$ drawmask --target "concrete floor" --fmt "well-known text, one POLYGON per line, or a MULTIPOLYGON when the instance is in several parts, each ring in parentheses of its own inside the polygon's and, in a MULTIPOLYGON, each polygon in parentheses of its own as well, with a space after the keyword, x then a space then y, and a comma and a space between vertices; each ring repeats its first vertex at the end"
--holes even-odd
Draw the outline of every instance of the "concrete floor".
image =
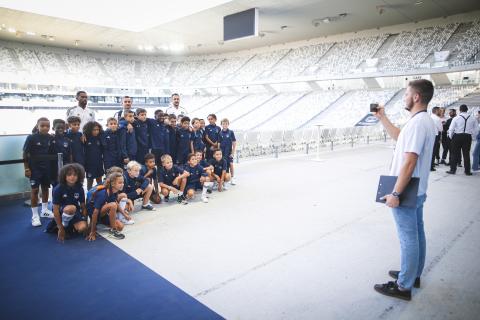
POLYGON ((373 289, 373 284, 391 281, 386 272, 399 267, 399 246, 390 209, 374 201, 379 174, 387 174, 392 152, 391 144, 323 152, 323 163, 304 156, 243 162, 238 165, 238 185, 223 193, 214 192, 208 205, 197 201, 185 206, 170 203, 159 205, 156 211, 133 214, 137 224, 125 228, 126 240, 110 241, 141 262, 223 316, 228 319, 476 319, 480 311, 480 209, 479 204, 480 174, 468 177, 459 170, 456 176, 448 176, 444 165, 430 176, 428 197, 425 207, 425 221, 427 237, 427 260, 421 289, 415 290, 411 303, 379 295, 373 289))

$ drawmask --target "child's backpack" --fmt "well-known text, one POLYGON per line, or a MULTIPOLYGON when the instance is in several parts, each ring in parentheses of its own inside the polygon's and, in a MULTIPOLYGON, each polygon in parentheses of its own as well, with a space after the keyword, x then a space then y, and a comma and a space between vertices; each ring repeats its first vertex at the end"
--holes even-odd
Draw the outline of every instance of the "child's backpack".
POLYGON ((106 188, 104 184, 100 184, 95 186, 94 186, 87 192, 86 205, 89 206, 93 207, 93 203, 94 203, 97 192, 106 188))

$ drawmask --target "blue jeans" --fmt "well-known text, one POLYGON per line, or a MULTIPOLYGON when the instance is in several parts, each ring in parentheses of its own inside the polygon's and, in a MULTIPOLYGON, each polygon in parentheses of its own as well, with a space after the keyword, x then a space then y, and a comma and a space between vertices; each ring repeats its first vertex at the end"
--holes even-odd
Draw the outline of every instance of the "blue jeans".
POLYGON ((476 141, 472 157, 472 170, 479 170, 480 154, 480 138, 478 135, 476 141))
POLYGON ((401 268, 397 282, 400 287, 410 290, 412 288, 416 278, 421 276, 425 264, 426 248, 426 244, 423 219, 423 205, 426 199, 426 194, 417 196, 417 201, 416 208, 397 207, 392 209, 400 242, 401 252, 401 268))

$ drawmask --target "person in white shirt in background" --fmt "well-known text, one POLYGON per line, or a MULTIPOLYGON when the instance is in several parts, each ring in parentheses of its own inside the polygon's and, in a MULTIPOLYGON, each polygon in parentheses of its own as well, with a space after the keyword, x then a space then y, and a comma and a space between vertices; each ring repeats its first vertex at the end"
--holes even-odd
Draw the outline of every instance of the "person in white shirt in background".
POLYGON ((476 142, 472 156, 472 170, 473 172, 477 172, 479 171, 480 161, 480 109, 477 113, 476 119, 478 124, 477 130, 476 141, 476 142))
POLYGON ((431 166, 431 171, 435 171, 435 165, 438 165, 440 161, 440 140, 443 129, 442 121, 439 115, 440 115, 440 108, 438 107, 433 107, 431 117, 433 120, 438 132, 437 133, 434 144, 432 157, 431 166))
POLYGON ((166 113, 169 115, 174 114, 177 118, 177 120, 179 116, 182 117, 188 116, 186 109, 180 106, 180 98, 179 94, 175 93, 171 95, 171 102, 170 106, 166 109, 166 113))
POLYGON ((468 114, 468 107, 463 103, 459 108, 460 114, 452 120, 448 133, 449 136, 452 140, 452 145, 451 149, 452 155, 452 159, 450 162, 450 170, 446 172, 449 174, 455 174, 456 172, 458 160, 461 152, 463 154, 465 174, 468 176, 472 175, 471 171, 470 156, 470 151, 473 137, 476 137, 478 130, 478 123, 474 116, 468 114))
POLYGON ((77 106, 72 107, 67 110, 66 119, 71 116, 75 116, 79 117, 81 121, 80 126, 80 131, 86 123, 91 121, 95 121, 95 115, 94 110, 87 107, 88 99, 88 94, 84 91, 78 91, 76 94, 76 100, 78 101, 77 106))

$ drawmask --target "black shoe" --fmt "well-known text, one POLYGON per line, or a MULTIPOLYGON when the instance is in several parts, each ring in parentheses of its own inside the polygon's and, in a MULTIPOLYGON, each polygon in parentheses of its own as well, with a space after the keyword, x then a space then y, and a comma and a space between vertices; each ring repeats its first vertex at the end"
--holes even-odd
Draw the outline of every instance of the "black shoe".
POLYGON ((470 176, 473 174, 470 172, 466 172, 465 175, 470 176))
POLYGON ((445 160, 441 160, 440 164, 447 165, 446 161, 445 160))
POLYGON ((169 196, 165 196, 164 199, 165 202, 169 202, 169 196))
MULTIPOLYGON (((398 279, 399 273, 399 271, 391 270, 388 273, 392 278, 397 279, 398 279)), ((413 287, 416 288, 420 288, 420 279, 418 276, 415 280, 413 287)))
POLYGON ((212 193, 212 190, 211 189, 207 189, 207 193, 210 194, 212 193))
POLYGON ((430 171, 432 171, 432 172, 437 170, 435 168, 431 168, 430 171))
POLYGON ((448 174, 455 174, 455 172, 450 170, 445 172, 448 174))
POLYGON ((399 289, 398 285, 394 281, 390 281, 390 282, 383 284, 377 284, 374 286, 374 290, 384 295, 401 299, 408 301, 412 300, 411 299, 411 292, 410 290, 406 290, 404 291, 399 289))
POLYGON ((115 238, 115 239, 119 239, 120 240, 125 238, 125 235, 118 231, 119 230, 109 229, 109 234, 115 238))
POLYGON ((458 164, 457 167, 464 167, 460 164, 458 164))

